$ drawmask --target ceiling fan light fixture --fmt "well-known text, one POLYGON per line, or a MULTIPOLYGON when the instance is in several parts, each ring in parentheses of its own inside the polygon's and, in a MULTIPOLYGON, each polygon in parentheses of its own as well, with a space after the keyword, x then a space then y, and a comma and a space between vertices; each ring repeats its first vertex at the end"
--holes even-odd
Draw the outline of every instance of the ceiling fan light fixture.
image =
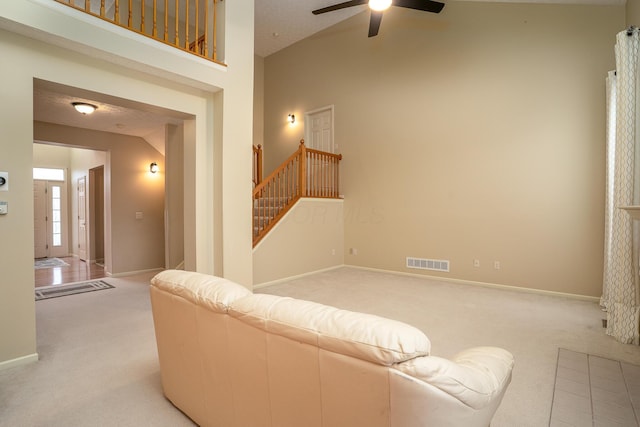
POLYGON ((383 11, 387 9, 391 6, 392 2, 392 0, 369 0, 369 8, 375 11, 383 11))
POLYGON ((91 114, 98 108, 95 105, 81 102, 73 102, 72 104, 75 109, 83 115, 91 114))

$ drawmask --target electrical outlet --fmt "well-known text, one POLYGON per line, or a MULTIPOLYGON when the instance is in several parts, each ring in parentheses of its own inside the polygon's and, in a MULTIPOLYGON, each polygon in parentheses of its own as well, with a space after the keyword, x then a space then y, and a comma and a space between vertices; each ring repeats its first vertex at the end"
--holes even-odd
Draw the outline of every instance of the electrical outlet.
POLYGON ((479 266, 480 268, 480 260, 476 259, 474 259, 473 263, 474 267, 478 268, 479 266))
POLYGON ((499 270, 501 268, 501 264, 500 261, 494 261, 494 269, 499 270))

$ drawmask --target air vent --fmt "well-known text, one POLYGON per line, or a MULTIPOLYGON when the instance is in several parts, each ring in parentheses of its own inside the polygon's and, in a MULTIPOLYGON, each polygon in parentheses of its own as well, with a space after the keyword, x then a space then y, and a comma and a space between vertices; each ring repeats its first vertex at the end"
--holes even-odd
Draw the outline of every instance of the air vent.
POLYGON ((408 268, 430 270, 449 272, 449 261, 447 260, 423 259, 408 257, 406 259, 406 267, 408 268))

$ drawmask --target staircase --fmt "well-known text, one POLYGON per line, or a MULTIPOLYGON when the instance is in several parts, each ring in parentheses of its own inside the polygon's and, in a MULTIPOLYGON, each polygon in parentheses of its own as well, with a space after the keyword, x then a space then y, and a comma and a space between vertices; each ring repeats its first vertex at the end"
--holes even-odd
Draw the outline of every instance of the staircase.
POLYGON ((283 216, 295 203, 290 201, 285 197, 262 197, 254 200, 253 211, 253 234, 254 238, 262 233, 267 227, 271 228, 275 223, 275 218, 283 216))
POLYGON ((339 163, 342 158, 341 155, 306 148, 302 139, 298 150, 294 153, 264 180, 254 177, 254 183, 258 182, 253 191, 253 247, 257 244, 294 205, 301 197, 330 198, 340 198, 339 191, 339 163))

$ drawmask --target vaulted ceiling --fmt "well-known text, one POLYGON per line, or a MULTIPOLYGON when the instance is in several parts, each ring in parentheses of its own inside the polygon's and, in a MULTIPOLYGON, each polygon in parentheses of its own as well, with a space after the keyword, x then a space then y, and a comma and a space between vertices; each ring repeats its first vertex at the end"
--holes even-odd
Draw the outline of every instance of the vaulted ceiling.
MULTIPOLYGON (((124 100, 74 88, 39 81, 34 84, 34 120, 142 137, 164 154, 164 125, 168 123, 175 124, 180 123, 184 116, 177 112, 160 111, 149 106, 138 105, 124 100), (69 104, 73 101, 83 101, 98 105, 98 112, 91 116, 84 116, 76 112, 69 104)), ((313 15, 310 11, 338 3, 341 0, 255 0, 255 54, 265 57, 350 17, 367 11, 367 5, 352 7, 320 15, 313 15)), ((624 5, 627 0, 499 0, 505 2, 624 5)), ((112 4, 114 0, 106 0, 107 8, 112 4)), ((92 0, 96 4, 99 8, 99 0, 92 0)), ((454 0, 440 0, 446 3, 454 0)), ((466 0, 470 1, 488 1, 486 0, 466 0)), ((363 29, 363 37, 367 36, 363 29)))

